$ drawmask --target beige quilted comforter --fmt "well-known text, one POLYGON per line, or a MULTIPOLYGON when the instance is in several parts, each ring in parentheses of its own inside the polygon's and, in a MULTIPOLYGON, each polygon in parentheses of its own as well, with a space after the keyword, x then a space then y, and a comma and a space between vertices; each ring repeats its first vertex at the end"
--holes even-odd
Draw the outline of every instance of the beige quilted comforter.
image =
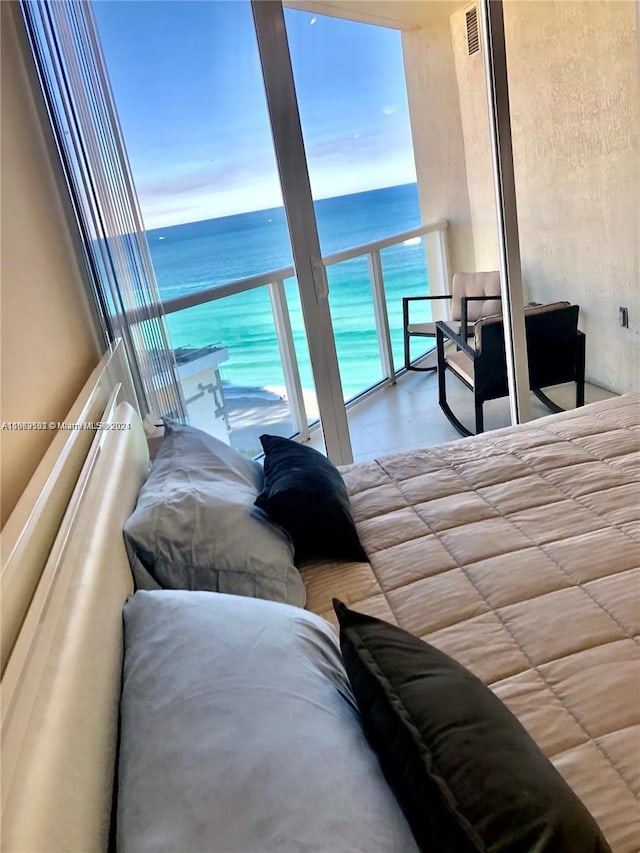
POLYGON ((638 797, 640 776, 640 395, 629 395, 530 423, 435 447, 385 457, 343 468, 357 527, 371 564, 315 562, 304 570, 309 608, 334 622, 330 600, 334 595, 355 608, 395 623, 449 653, 483 679, 512 710, 594 815, 616 853, 636 853, 640 848, 638 797))

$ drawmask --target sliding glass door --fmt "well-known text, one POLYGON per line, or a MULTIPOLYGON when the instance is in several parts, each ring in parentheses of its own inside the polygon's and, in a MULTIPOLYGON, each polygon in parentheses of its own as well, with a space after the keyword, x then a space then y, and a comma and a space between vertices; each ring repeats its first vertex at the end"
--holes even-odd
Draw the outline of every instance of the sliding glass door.
POLYGON ((337 462, 351 462, 351 451, 327 297, 326 276, 322 265, 280 2, 230 2, 95 3, 95 11, 140 201, 149 245, 164 305, 190 420, 252 456, 261 450, 258 439, 261 432, 308 435, 309 423, 320 416, 327 452, 337 462))
POLYGON ((377 247, 380 240, 416 229, 421 223, 402 51, 402 33, 397 29, 285 8, 285 18, 321 246, 329 281, 331 310, 345 400, 351 400, 384 380, 393 381, 395 369, 402 364, 402 296, 425 296, 429 291, 423 235, 400 238, 392 246, 377 247), (369 252, 356 251, 357 247, 375 245, 369 252))
MULTIPOLYGON (((477 39, 467 41, 465 64, 457 52, 441 98, 443 110, 454 100, 452 153, 438 123, 435 140, 419 138, 425 124, 414 126, 423 215, 432 225, 412 228, 419 220, 415 199, 408 221, 402 218, 411 205, 398 197, 415 191, 414 173, 406 162, 409 145, 401 157, 387 141, 376 149, 376 136, 383 122, 406 124, 406 104, 392 99, 382 78, 362 88, 383 52, 382 40, 367 58, 345 29, 342 55, 333 36, 323 47, 316 37, 326 23, 303 12, 284 12, 280 0, 220 0, 216 2, 94 2, 94 8, 142 210, 148 242, 168 321, 189 418, 251 455, 259 451, 260 432, 308 435, 310 421, 320 417, 327 453, 337 462, 350 462, 351 448, 344 402, 379 381, 393 381, 401 295, 429 293, 426 273, 411 281, 405 256, 423 254, 422 235, 446 226, 445 213, 465 246, 454 252, 458 271, 495 268, 499 256, 504 275, 512 397, 522 397, 513 419, 521 419, 526 395, 526 349, 524 345, 518 258, 513 249, 483 250, 492 217, 484 180, 488 169, 472 170, 471 154, 486 147, 476 130, 482 63, 477 39), (379 214, 402 208, 395 237, 369 232, 379 214), (286 26, 291 34, 297 87, 303 95, 303 124, 312 173, 309 178, 286 26), (351 73, 358 86, 344 87, 346 106, 327 94, 351 73), (452 175, 459 183, 467 175, 466 191, 450 192, 451 153, 458 164, 452 175), (391 299, 385 288, 390 263, 401 290, 391 299), (472 238, 455 222, 458 218, 471 224, 472 238), (384 159, 401 164, 389 171, 384 159), (471 83, 463 93, 459 80, 471 83)), ((412 119, 422 113, 424 79, 441 79, 440 54, 425 51, 425 40, 402 35, 402 54, 413 83, 412 119), (429 62, 438 62, 437 75, 421 73, 429 62)), ((510 232, 515 203, 505 159, 495 165, 501 240, 510 232)), ((508 102, 503 60, 504 91, 489 89, 492 140, 511 139, 501 106, 508 102)), ((505 41, 487 18, 485 51, 494 64, 505 41)), ((435 31, 460 48, 458 12, 451 17, 453 32, 439 25, 435 31)), ((441 293, 448 287, 446 252, 442 250, 441 277, 441 293)), ((334 20, 330 27, 364 26, 334 20)), ((397 80, 393 92, 407 96, 397 80)))
POLYGON ((277 0, 252 0, 253 11, 283 195, 291 239, 312 369, 315 382, 326 452, 333 460, 344 464, 353 460, 328 298, 329 292, 326 270, 322 259, 287 40, 282 4, 277 0))

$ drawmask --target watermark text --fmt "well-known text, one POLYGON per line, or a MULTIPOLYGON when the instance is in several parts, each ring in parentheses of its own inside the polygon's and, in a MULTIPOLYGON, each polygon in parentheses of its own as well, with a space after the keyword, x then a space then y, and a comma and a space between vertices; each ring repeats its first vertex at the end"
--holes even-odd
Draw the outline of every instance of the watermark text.
POLYGON ((126 431, 131 429, 131 424, 126 422, 90 421, 81 422, 55 421, 14 421, 2 422, 1 427, 1 431, 41 431, 45 430, 54 431, 126 431))

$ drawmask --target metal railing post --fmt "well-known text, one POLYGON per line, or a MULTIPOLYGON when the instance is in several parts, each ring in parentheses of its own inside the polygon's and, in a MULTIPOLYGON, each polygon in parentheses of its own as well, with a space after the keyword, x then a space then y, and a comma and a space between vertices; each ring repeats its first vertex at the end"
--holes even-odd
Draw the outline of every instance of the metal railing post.
POLYGON ((269 283, 269 293, 276 331, 280 356, 282 364, 288 400, 296 430, 304 440, 309 439, 309 428, 304 399, 291 323, 283 279, 269 283))
POLYGON ((437 232, 438 241, 439 267, 441 275, 441 290, 442 294, 450 293, 451 285, 451 275, 449 254, 448 245, 448 230, 446 226, 437 232))
MULTIPOLYGON (((420 237, 424 237, 430 293, 449 293, 450 273, 447 233, 448 223, 443 219, 381 239, 349 248, 322 258, 324 267, 340 264, 353 258, 367 256, 368 269, 380 356, 386 383, 393 384, 396 380, 380 250, 420 237)), ((268 286, 291 413, 296 427, 303 438, 310 436, 284 284, 285 280, 296 275, 293 265, 184 294, 164 301, 164 312, 168 315, 237 294, 268 286)), ((127 319, 133 324, 144 321, 148 317, 147 308, 127 311, 127 319)), ((361 399, 369 391, 363 390, 357 397, 361 399)), ((433 319, 445 319, 436 316, 437 302, 433 319)))
POLYGON ((374 312, 380 355, 384 375, 389 381, 391 385, 396 383, 388 315, 385 296, 383 275, 380 251, 375 250, 368 253, 368 262, 374 312))

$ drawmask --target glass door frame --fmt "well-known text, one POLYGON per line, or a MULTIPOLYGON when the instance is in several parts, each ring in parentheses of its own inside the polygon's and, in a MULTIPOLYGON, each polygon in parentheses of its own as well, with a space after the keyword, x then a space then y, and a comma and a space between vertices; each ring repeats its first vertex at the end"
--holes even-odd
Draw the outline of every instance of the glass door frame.
POLYGON ((335 464, 347 464, 353 462, 353 457, 328 298, 329 293, 327 275, 322 259, 287 38, 283 7, 280 0, 251 0, 274 146, 298 285, 326 452, 335 464))
POLYGON ((479 0, 482 22, 482 34, 485 47, 484 54, 485 77, 487 85, 489 127, 492 155, 496 206, 504 336, 511 421, 513 425, 531 420, 530 392, 524 309, 524 293, 522 275, 511 128, 503 7, 503 0, 479 0))

